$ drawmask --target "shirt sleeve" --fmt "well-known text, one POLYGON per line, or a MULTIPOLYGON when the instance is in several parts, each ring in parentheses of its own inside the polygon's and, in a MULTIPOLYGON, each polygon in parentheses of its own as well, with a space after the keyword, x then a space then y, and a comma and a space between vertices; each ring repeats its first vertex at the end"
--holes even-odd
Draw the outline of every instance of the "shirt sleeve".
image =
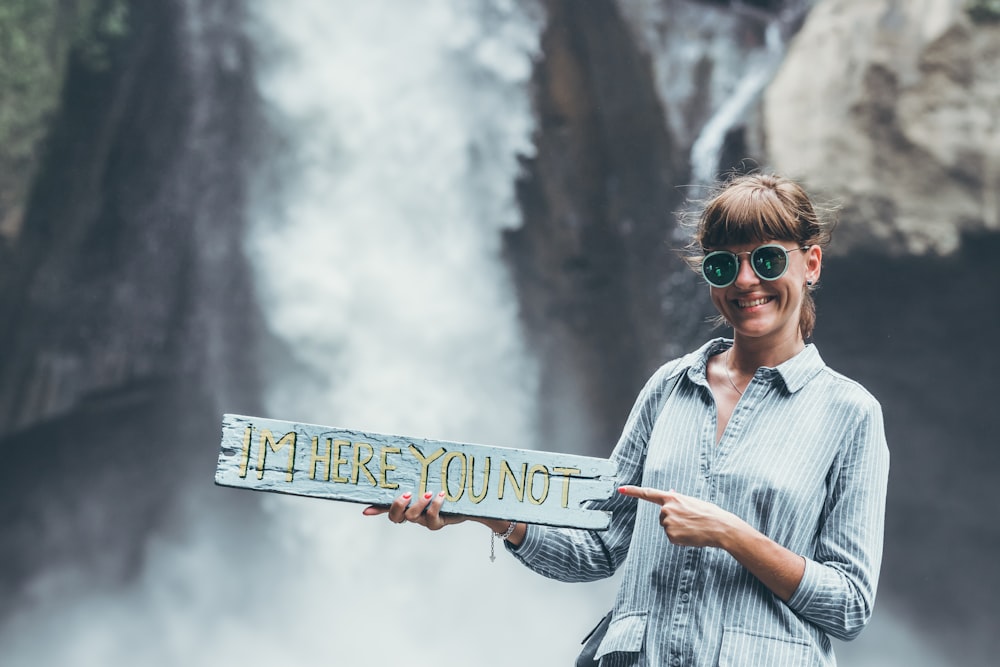
POLYGON ((796 612, 837 639, 850 640, 857 636, 871 617, 882 557, 889 457, 881 408, 874 398, 870 398, 869 404, 861 410, 861 418, 832 477, 814 558, 807 558, 803 578, 787 605, 796 612))
MULTIPOLYGON (((567 582, 593 581, 611 576, 621 564, 627 555, 636 514, 637 500, 620 494, 615 491, 609 499, 589 502, 587 508, 611 512, 611 521, 608 531, 557 528, 528 524, 524 540, 516 547, 508 543, 507 548, 515 557, 532 570, 546 577, 567 582)), ((670 374, 677 364, 666 364, 651 377, 638 396, 611 457, 617 468, 616 483, 620 485, 637 485, 641 483, 649 437, 663 401, 663 393, 671 387, 670 374)))

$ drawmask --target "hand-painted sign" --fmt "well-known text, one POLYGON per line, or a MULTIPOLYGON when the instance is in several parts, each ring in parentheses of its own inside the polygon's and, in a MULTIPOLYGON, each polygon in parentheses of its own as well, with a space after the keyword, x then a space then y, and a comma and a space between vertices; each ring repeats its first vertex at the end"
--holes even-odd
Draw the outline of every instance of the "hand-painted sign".
POLYGON ((215 479, 218 485, 386 506, 402 493, 445 492, 444 512, 557 526, 605 530, 609 524, 609 513, 582 508, 584 501, 608 498, 615 490, 615 465, 606 459, 566 454, 450 442, 372 433, 324 426, 228 414, 223 417, 221 449, 215 479))

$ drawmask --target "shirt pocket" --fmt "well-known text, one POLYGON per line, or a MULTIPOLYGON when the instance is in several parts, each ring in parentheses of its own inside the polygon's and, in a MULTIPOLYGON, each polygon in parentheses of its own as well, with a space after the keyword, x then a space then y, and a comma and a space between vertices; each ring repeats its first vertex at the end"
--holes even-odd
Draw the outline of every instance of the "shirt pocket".
POLYGON ((638 652, 642 650, 647 626, 647 612, 629 612, 619 616, 614 616, 610 623, 605 636, 596 653, 595 658, 599 658, 613 652, 638 652))
POLYGON ((806 667, 815 664, 810 657, 810 646, 808 642, 790 637, 780 638, 735 628, 725 628, 719 661, 719 667, 806 667))

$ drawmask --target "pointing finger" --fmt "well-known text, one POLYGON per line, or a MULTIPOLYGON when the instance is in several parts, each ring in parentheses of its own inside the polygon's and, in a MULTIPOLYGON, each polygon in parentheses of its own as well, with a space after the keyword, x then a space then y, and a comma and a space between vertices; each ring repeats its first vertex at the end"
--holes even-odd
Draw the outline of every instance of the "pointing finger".
POLYGON ((630 486, 621 486, 618 490, 621 494, 650 502, 660 505, 663 505, 671 496, 672 493, 648 487, 630 486))

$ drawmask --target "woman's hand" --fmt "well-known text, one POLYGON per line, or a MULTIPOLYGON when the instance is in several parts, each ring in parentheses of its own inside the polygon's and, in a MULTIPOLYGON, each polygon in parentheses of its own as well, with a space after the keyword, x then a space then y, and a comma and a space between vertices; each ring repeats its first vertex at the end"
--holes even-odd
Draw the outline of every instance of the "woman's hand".
POLYGON ((506 534, 508 527, 512 529, 505 539, 516 547, 524 540, 527 528, 524 523, 454 514, 442 514, 441 509, 445 501, 445 491, 435 494, 429 491, 413 501, 413 493, 405 493, 396 498, 389 506, 368 506, 363 511, 364 516, 375 516, 387 514, 390 521, 397 524, 409 522, 424 526, 431 530, 439 530, 446 526, 471 521, 485 525, 496 535, 506 534))
POLYGON ((624 486, 619 488, 619 493, 660 505, 660 523, 671 543, 683 546, 704 547, 720 547, 725 548, 726 538, 734 532, 742 522, 739 518, 712 503, 672 491, 665 491, 646 487, 624 486))
POLYGON ((435 494, 431 492, 427 492, 413 500, 413 494, 408 492, 399 496, 388 506, 369 506, 362 511, 365 516, 377 516, 383 514, 387 514, 390 521, 397 524, 409 522, 424 526, 431 530, 439 530, 445 526, 464 522, 468 517, 457 515, 441 514, 441 509, 445 500, 445 491, 435 494))
POLYGON ((660 523, 672 544, 697 547, 719 547, 727 551, 781 599, 787 602, 800 584, 805 570, 805 558, 778 544, 736 516, 712 503, 671 491, 663 491, 647 487, 623 486, 618 489, 621 494, 661 505, 660 523))

